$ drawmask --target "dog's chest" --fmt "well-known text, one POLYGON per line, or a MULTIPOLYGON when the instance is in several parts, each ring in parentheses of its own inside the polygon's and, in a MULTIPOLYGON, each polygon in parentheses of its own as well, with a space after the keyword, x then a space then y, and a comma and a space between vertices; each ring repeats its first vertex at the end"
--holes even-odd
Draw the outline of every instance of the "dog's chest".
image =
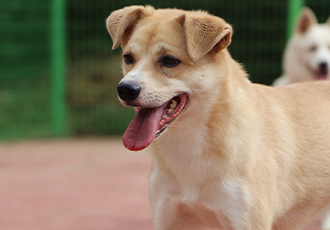
POLYGON ((220 224, 225 229, 242 229, 247 220, 247 215, 248 211, 251 206, 251 202, 249 197, 249 193, 240 181, 232 180, 222 181, 219 177, 218 180, 208 180, 200 174, 191 174, 190 177, 185 176, 179 177, 166 176, 159 172, 154 172, 153 181, 157 181, 158 189, 153 191, 162 191, 158 195, 158 201, 168 199, 170 196, 170 202, 181 204, 183 204, 200 218, 204 220, 205 224, 209 223, 220 224))
POLYGON ((243 183, 237 179, 230 179, 226 177, 225 169, 221 160, 213 153, 213 158, 203 155, 206 142, 205 133, 200 130, 204 129, 195 129, 200 131, 196 133, 190 131, 189 135, 181 135, 183 138, 167 135, 167 138, 160 139, 156 151, 159 158, 155 157, 153 159, 154 169, 151 175, 150 180, 151 193, 156 193, 155 200, 166 200, 169 196, 173 202, 178 202, 184 204, 193 209, 196 207, 202 207, 206 210, 214 213, 217 219, 225 229, 232 229, 226 225, 229 220, 236 225, 235 228, 240 230, 246 220, 246 213, 250 206, 250 202, 249 193, 243 183))

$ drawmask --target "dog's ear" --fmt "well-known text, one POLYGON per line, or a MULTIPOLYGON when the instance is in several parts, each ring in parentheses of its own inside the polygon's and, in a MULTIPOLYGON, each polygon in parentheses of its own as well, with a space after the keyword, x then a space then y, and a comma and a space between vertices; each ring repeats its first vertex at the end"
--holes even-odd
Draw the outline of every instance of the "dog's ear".
POLYGON ((227 47, 231 43, 232 31, 232 27, 221 18, 210 15, 204 15, 200 16, 188 15, 184 14, 175 19, 179 24, 183 28, 186 38, 187 47, 189 55, 194 61, 198 60, 209 52, 213 49, 219 51, 227 47))
MULTIPOLYGON (((148 15, 148 12, 146 8, 142 6, 130 6, 119 10, 112 12, 106 21, 106 25, 109 33, 113 41, 113 45, 112 49, 114 49, 118 48, 119 44, 122 43, 122 45, 127 43, 128 40, 130 35, 138 21, 148 15)), ((149 6, 148 7, 149 9, 153 8, 149 6)))
POLYGON ((326 22, 327 25, 330 26, 330 17, 329 17, 326 22))
POLYGON ((296 29, 296 33, 300 34, 304 34, 311 26, 318 23, 315 15, 311 9, 307 7, 304 7, 301 11, 299 19, 298 18, 296 29))

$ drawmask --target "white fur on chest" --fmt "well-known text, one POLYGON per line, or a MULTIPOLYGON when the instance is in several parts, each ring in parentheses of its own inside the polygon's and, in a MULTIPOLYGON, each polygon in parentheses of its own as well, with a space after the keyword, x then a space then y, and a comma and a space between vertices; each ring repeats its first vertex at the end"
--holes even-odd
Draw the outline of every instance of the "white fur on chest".
POLYGON ((157 171, 149 178, 156 183, 151 184, 152 187, 156 186, 156 189, 152 188, 151 191, 156 192, 156 201, 154 204, 154 216, 165 216, 169 213, 175 213, 177 204, 183 204, 190 208, 199 207, 195 212, 200 219, 205 219, 205 226, 208 226, 208 217, 205 216, 205 210, 215 214, 216 219, 211 220, 218 223, 220 225, 226 230, 243 230, 248 224, 248 211, 251 206, 251 201, 248 190, 244 187, 240 181, 236 181, 216 182, 206 183, 203 187, 199 187, 193 184, 182 184, 172 178, 165 177, 159 172, 157 171), (199 212, 198 210, 203 210, 199 212))
MULTIPOLYGON (((199 132, 190 131, 188 136, 175 136, 164 138, 159 146, 159 150, 163 161, 159 163, 155 158, 153 159, 154 169, 150 177, 150 191, 155 200, 154 203, 160 204, 165 200, 170 200, 182 203, 191 207, 199 206, 216 213, 217 221, 226 229, 243 229, 247 220, 246 214, 250 206, 250 200, 248 192, 242 181, 224 178, 223 169, 220 159, 203 159, 203 145, 206 132, 200 131, 204 128, 198 127, 199 132), (157 164, 165 164, 166 172, 162 171, 163 166, 157 164), (235 227, 234 225, 229 223, 235 223, 235 227)), ((161 208, 156 206, 156 210, 161 208)), ((181 135, 188 134, 183 132, 181 135)))

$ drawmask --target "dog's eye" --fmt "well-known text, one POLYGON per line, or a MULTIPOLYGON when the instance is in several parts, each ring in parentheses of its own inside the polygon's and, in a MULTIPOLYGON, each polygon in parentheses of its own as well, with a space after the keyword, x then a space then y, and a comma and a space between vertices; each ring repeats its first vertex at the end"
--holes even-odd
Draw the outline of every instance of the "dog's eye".
POLYGON ((133 64, 134 63, 134 59, 132 55, 128 54, 127 54, 123 56, 126 64, 133 64))
POLYGON ((167 56, 162 59, 161 60, 161 65, 165 67, 174 67, 181 63, 181 61, 177 59, 172 57, 167 56))
POLYGON ((312 52, 316 51, 318 47, 315 45, 314 45, 310 47, 309 50, 311 52, 312 52))

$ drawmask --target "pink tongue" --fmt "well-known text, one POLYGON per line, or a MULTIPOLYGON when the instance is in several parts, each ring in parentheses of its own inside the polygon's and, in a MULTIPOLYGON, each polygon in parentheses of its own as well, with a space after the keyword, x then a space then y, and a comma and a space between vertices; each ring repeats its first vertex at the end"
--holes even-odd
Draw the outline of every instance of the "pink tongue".
POLYGON ((122 138, 124 146, 128 149, 134 151, 138 151, 143 149, 147 147, 155 138, 157 131, 159 128, 159 123, 164 109, 166 105, 156 108, 144 109, 140 109, 133 120, 131 121, 122 138))
POLYGON ((326 80, 328 76, 327 74, 317 74, 316 77, 317 80, 326 80))

